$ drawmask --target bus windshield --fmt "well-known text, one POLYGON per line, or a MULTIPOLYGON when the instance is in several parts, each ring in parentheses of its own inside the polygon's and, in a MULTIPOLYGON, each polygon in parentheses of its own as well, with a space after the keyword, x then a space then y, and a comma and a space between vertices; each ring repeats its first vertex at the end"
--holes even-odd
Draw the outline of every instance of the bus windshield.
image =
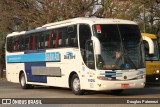
POLYGON ((114 24, 98 24, 93 26, 93 30, 96 37, 99 39, 101 47, 101 53, 100 55, 96 55, 97 61, 97 68, 103 70, 115 70, 134 69, 143 68, 144 66, 143 46, 143 45, 140 32, 138 27, 137 25, 121 24, 118 25, 114 24))
POLYGON ((159 55, 158 48, 158 44, 157 39, 152 39, 154 43, 154 54, 150 55, 149 52, 149 46, 147 42, 145 41, 144 40, 145 53, 145 60, 159 60, 159 55))

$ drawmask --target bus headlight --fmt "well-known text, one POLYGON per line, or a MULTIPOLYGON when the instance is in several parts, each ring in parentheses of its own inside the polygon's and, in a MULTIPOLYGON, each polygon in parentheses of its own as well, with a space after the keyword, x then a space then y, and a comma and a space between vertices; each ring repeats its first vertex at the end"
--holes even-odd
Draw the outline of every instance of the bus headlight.
POLYGON ((159 74, 160 72, 159 70, 155 70, 154 69, 153 74, 159 74))

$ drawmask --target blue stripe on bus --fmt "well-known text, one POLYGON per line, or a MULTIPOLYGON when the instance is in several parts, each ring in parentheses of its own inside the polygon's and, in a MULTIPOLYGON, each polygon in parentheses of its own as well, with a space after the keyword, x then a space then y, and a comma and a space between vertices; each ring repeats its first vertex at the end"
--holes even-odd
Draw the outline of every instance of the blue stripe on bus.
POLYGON ((52 52, 44 53, 46 52, 34 53, 35 52, 31 53, 26 52, 25 54, 15 55, 8 55, 7 57, 7 61, 8 63, 12 63, 21 62, 21 63, 26 62, 35 62, 50 61, 60 61, 60 53, 58 52, 52 52))

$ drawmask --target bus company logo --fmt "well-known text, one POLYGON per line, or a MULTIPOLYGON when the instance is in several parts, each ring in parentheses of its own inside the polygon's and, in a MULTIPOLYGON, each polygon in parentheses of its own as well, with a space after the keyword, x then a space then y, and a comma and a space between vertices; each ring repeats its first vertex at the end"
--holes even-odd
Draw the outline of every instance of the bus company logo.
POLYGON ((71 52, 66 52, 66 55, 64 55, 64 59, 75 59, 75 55, 71 52))

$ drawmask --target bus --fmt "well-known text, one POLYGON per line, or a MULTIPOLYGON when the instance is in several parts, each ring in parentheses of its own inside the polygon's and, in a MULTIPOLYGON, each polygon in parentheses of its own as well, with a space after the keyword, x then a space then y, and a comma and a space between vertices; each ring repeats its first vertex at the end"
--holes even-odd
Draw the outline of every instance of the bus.
POLYGON ((156 35, 147 33, 142 33, 140 34, 144 37, 148 37, 148 38, 152 39, 152 40, 154 44, 154 54, 148 54, 149 52, 148 53, 149 49, 149 45, 145 40, 144 42, 145 52, 146 68, 146 82, 160 82, 159 80, 160 78, 160 56, 158 44, 158 40, 156 35))
POLYGON ((20 83, 21 87, 24 89, 32 88, 37 85, 71 88, 74 94, 79 95, 84 94, 86 90, 105 91, 110 90, 114 94, 120 94, 124 89, 143 88, 145 85, 145 60, 143 42, 141 34, 137 24, 131 21, 118 19, 96 18, 85 18, 75 18, 53 23, 50 23, 29 31, 14 32, 7 35, 6 40, 6 74, 7 80, 11 82, 20 83))

